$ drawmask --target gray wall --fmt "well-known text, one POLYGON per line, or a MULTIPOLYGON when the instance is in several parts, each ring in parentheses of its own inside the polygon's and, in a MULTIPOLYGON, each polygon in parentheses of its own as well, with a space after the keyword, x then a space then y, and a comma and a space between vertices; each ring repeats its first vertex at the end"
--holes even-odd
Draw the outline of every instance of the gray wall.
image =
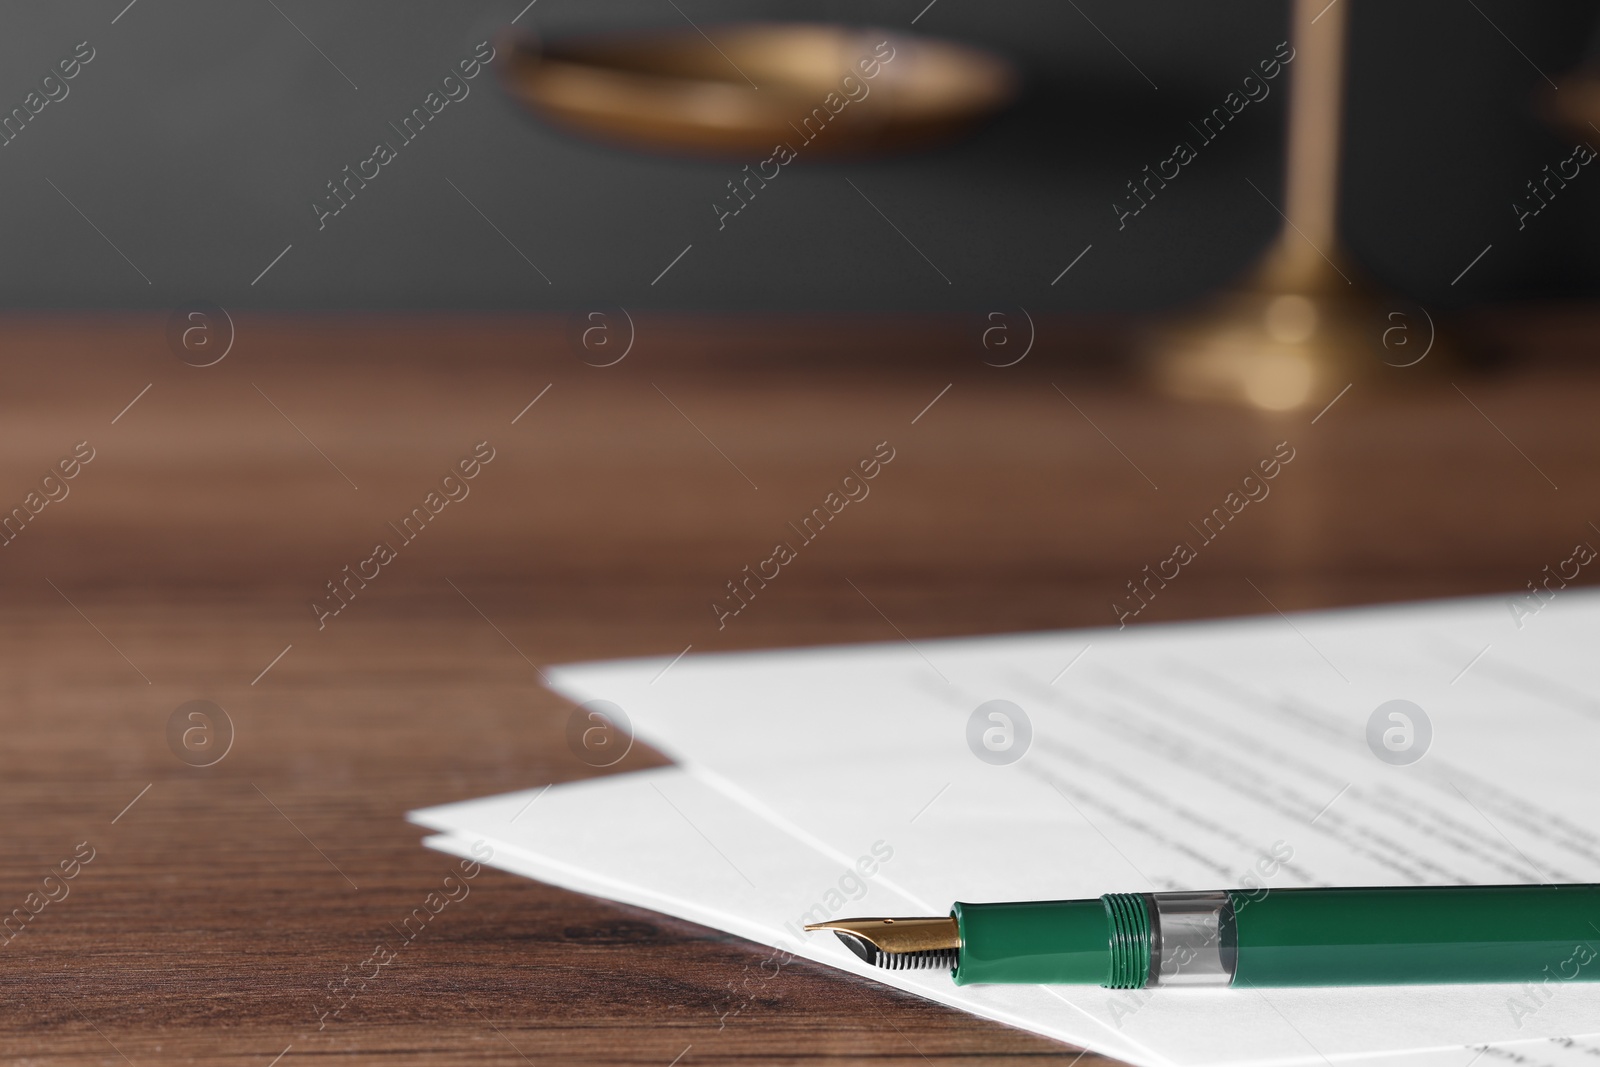
MULTIPOLYGON (((526 3, 260 0, 59 0, 0 8, 0 108, 9 111, 85 39, 96 56, 0 153, 3 300, 5 307, 169 307, 198 297, 241 308, 572 308, 600 300, 657 308, 951 308, 1005 301, 1045 309, 1142 309, 1194 297, 1247 267, 1278 220, 1245 179, 1277 196, 1283 92, 1249 108, 1155 203, 1120 232, 1110 203, 1286 36, 1282 2, 936 0, 915 30, 990 45, 1012 56, 1027 74, 1027 98, 992 126, 955 147, 878 163, 794 165, 721 233, 711 205, 738 166, 641 155, 588 143, 540 126, 483 76, 321 231, 311 204, 481 41, 516 16, 526 3), (845 181, 848 176, 928 258, 920 256, 845 181), (1089 244, 1094 248, 1058 286, 1049 282, 1089 244), (653 288, 649 282, 689 244, 694 248, 653 288)), ((1418 297, 1447 302, 1590 291, 1600 178, 1586 175, 1520 233, 1510 205, 1524 183, 1571 148, 1531 116, 1533 94, 1582 58, 1592 4, 1341 0, 1353 6, 1353 62, 1345 213, 1348 242, 1372 275, 1418 297), (1497 247, 1457 288, 1448 282, 1487 243, 1497 247)), ((676 0, 701 27, 739 18, 841 19, 905 29, 927 0, 813 4, 676 0)), ((538 0, 518 23, 546 33, 686 23, 669 0, 538 0)))

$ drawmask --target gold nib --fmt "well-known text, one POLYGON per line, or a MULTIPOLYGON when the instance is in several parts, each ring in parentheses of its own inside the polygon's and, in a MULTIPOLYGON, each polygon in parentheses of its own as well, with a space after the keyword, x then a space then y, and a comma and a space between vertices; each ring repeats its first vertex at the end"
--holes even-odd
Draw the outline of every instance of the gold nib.
POLYGON ((837 920, 807 925, 806 931, 832 930, 853 953, 866 962, 889 969, 953 968, 957 965, 960 945, 959 927, 956 918, 942 917, 867 918, 837 920))
POLYGON ((954 917, 881 918, 863 918, 836 920, 804 926, 807 931, 829 929, 865 940, 885 952, 906 952, 958 948, 960 944, 958 924, 954 917))

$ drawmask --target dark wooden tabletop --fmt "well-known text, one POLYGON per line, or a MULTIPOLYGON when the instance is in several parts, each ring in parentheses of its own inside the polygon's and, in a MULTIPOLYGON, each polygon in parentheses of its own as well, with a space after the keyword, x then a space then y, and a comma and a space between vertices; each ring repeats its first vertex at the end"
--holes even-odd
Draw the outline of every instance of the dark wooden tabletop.
MULTIPOLYGON (((0 913, 13 916, 0 939, 0 1053, 23 1063, 430 1063, 987 1062, 1075 1056, 1062 1046, 800 961, 747 1001, 741 983, 763 956, 751 943, 672 919, 488 871, 340 1016, 318 1029, 327 991, 437 885, 447 861, 421 847, 406 810, 595 774, 564 742, 568 705, 539 686, 535 664, 646 654, 920 637, 1106 624, 1133 580, 1284 440, 1296 451, 1271 491, 1131 623, 1463 594, 1518 590, 1585 540, 1600 544, 1592 319, 1582 314, 1531 313, 1489 321, 1522 361, 1494 375, 1445 374, 1394 391, 1358 386, 1327 409, 1277 416, 1169 403, 1103 371, 1118 347, 1116 323, 1047 321, 1029 358, 1007 369, 982 364, 982 318, 637 318, 635 349, 611 368, 581 363, 563 317, 238 319, 234 347, 215 367, 187 367, 169 352, 164 318, 58 315, 0 321, 0 514, 25 509, 0 551, 0 806, 0 913), (898 453, 861 506, 720 632, 710 606, 733 573, 769 553, 775 534, 885 439, 898 453), (360 561, 482 441, 495 458, 321 628, 313 603, 360 561), (190 767, 169 743, 169 719, 190 700, 214 701, 232 721, 231 749, 212 767, 190 767), (67 884, 45 877, 87 847, 95 857, 67 884)), ((618 770, 660 762, 639 749, 618 770)))

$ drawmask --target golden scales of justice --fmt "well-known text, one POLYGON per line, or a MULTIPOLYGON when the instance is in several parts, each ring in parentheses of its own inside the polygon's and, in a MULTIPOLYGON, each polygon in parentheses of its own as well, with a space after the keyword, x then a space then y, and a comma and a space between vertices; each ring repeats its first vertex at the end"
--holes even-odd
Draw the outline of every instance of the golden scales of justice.
POLYGON ((1384 344, 1388 332, 1416 305, 1378 297, 1349 262, 1337 235, 1338 166, 1349 0, 1293 0, 1291 39, 1297 53, 1291 73, 1284 192, 1280 233, 1242 287, 1215 298, 1205 310, 1163 322, 1145 339, 1146 366, 1160 390, 1181 398, 1237 402, 1263 410, 1286 411, 1327 402, 1351 383, 1421 372, 1417 362, 1426 351, 1430 371, 1451 361, 1430 324, 1415 323, 1417 336, 1401 340, 1415 352, 1384 344))
MULTIPOLYGON (((931 145, 958 135, 1011 99, 1017 80, 1006 62, 979 49, 890 33, 894 58, 873 78, 874 107, 845 112, 813 146, 793 121, 796 114, 828 119, 815 105, 840 89, 840 74, 884 32, 809 25, 749 24, 720 28, 715 50, 697 30, 608 36, 545 44, 529 34, 501 39, 510 55, 504 74, 509 92, 546 121, 590 136, 647 150, 738 158, 787 140, 811 157, 869 155, 931 145)), ((1214 298, 1202 312, 1168 318, 1147 335, 1141 353, 1158 389, 1181 398, 1241 403, 1265 411, 1286 411, 1329 400, 1348 384, 1378 377, 1417 376, 1417 358, 1427 352, 1429 369, 1447 361, 1430 322, 1397 345, 1385 344, 1396 308, 1415 310, 1415 304, 1377 299, 1342 253, 1335 226, 1348 0, 1293 0, 1291 40, 1297 54, 1290 75, 1286 174, 1281 233, 1243 287, 1214 298)))

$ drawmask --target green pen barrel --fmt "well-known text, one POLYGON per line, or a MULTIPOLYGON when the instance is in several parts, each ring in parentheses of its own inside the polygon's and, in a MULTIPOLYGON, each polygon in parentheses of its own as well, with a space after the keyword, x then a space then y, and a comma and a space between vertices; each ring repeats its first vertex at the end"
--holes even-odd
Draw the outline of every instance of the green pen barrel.
POLYGON ((953 905, 961 946, 953 978, 957 984, 986 983, 1096 984, 1124 990, 1152 985, 1331 986, 1451 983, 1541 983, 1600 979, 1600 884, 1300 889, 1198 893, 1109 894, 1099 899, 953 905))
POLYGON ((1600 979, 1600 885, 1574 885, 1295 889, 1266 891, 1260 895, 1231 891, 1238 959, 1233 985, 1288 986, 1497 982, 1514 983, 1600 979))
POLYGON ((1152 932, 1144 899, 1136 894, 1111 894, 1099 899, 982 904, 956 903, 951 911, 959 923, 961 942, 958 964, 952 975, 955 984, 990 983, 1099 984, 1119 988, 1139 988, 1145 984, 1149 971, 1152 932))

